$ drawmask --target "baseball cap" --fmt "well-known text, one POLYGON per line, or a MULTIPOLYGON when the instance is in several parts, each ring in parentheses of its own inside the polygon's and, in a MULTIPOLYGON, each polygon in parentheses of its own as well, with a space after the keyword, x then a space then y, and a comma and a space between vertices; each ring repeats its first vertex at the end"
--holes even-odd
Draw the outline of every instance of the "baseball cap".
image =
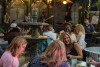
POLYGON ((17 27, 17 24, 15 23, 11 23, 10 27, 15 28, 17 27))

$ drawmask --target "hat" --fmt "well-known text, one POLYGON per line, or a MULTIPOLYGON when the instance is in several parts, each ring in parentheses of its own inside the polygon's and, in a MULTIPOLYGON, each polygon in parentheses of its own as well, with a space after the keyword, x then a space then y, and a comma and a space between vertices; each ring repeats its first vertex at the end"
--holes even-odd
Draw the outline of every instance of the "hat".
POLYGON ((10 27, 15 28, 16 28, 17 24, 15 23, 11 23, 10 27))

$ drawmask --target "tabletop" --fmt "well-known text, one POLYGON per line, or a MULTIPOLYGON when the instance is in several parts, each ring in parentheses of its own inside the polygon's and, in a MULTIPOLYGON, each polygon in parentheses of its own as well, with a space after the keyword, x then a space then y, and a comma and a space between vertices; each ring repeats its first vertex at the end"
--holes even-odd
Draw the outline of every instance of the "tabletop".
POLYGON ((89 48, 85 48, 85 52, 86 51, 90 53, 90 57, 94 60, 100 62, 100 47, 87 47, 89 48))
POLYGON ((100 54, 100 47, 87 47, 89 48, 85 48, 84 50, 90 52, 98 54, 100 54))

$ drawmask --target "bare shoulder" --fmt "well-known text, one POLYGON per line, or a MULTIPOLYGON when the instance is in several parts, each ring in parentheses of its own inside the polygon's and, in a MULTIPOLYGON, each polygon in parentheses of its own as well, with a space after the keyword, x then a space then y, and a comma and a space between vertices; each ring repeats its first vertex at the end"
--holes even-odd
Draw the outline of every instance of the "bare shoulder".
POLYGON ((83 35, 83 33, 81 32, 79 32, 79 36, 83 35))
POLYGON ((74 47, 79 47, 79 45, 76 41, 74 44, 74 47))

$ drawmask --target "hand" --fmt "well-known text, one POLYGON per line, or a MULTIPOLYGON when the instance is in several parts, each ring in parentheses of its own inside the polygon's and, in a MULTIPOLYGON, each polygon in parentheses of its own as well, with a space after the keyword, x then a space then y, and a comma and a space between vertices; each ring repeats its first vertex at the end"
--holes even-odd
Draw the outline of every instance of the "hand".
POLYGON ((73 55, 67 55, 68 58, 73 58, 73 55))
POLYGON ((90 61, 87 63, 95 65, 96 61, 92 60, 88 60, 90 61))
POLYGON ((60 32, 60 36, 63 32, 64 34, 64 30, 61 30, 60 32))

